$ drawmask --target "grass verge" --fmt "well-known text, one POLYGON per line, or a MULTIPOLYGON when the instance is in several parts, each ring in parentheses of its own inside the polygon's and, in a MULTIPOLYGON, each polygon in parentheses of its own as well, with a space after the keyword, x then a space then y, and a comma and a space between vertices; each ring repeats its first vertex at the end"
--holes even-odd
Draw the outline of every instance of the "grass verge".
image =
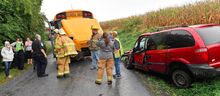
POLYGON ((24 70, 19 70, 16 68, 14 68, 10 69, 10 74, 14 77, 10 79, 9 79, 5 77, 5 75, 4 71, 0 72, 0 85, 1 85, 7 82, 20 75, 28 69, 31 68, 32 65, 25 64, 24 70))
POLYGON ((160 74, 144 73, 146 74, 142 76, 142 80, 143 79, 145 84, 151 89, 156 96, 220 96, 220 77, 217 77, 204 80, 198 80, 193 83, 191 88, 185 89, 176 88, 173 84, 169 78, 170 77, 161 76, 161 74, 160 74))

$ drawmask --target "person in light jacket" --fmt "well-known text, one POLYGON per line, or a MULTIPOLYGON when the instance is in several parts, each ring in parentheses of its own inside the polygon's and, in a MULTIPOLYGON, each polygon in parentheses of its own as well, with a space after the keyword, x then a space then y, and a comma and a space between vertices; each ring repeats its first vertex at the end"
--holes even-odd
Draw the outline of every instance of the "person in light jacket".
POLYGON ((110 36, 109 33, 105 32, 104 32, 102 37, 101 40, 97 41, 97 43, 96 43, 99 48, 100 46, 100 52, 98 64, 97 78, 95 82, 96 84, 100 85, 102 83, 104 71, 106 71, 107 75, 108 83, 108 85, 111 85, 112 83, 112 74, 114 62, 113 54, 114 46, 113 44, 115 43, 111 41, 109 37, 110 36))
POLYGON ((9 41, 5 41, 5 47, 3 47, 1 51, 1 55, 3 59, 3 61, 5 64, 5 72, 6 78, 12 78, 12 76, 10 74, 10 67, 14 57, 14 55, 13 51, 12 46, 11 46, 9 41))
POLYGON ((25 43, 25 53, 27 54, 25 54, 28 61, 28 64, 32 64, 32 42, 30 38, 27 38, 27 41, 25 43))
POLYGON ((98 32, 99 28, 97 26, 93 25, 92 27, 91 25, 92 35, 88 43, 91 54, 92 61, 92 65, 90 69, 90 70, 94 70, 97 69, 98 65, 97 67, 98 64, 97 64, 99 60, 99 48, 96 44, 97 42, 101 37, 99 33, 98 32))

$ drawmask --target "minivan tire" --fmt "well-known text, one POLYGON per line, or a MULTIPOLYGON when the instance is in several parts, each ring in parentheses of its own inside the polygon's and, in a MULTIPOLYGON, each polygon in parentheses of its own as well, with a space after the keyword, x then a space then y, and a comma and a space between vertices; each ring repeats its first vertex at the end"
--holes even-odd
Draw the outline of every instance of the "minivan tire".
POLYGON ((179 88, 189 88, 190 87, 192 83, 192 79, 188 72, 184 70, 176 70, 172 72, 172 78, 173 82, 175 85, 176 86, 179 88))
POLYGON ((125 67, 128 69, 133 69, 134 67, 134 65, 132 65, 131 58, 131 56, 126 56, 125 59, 125 67))

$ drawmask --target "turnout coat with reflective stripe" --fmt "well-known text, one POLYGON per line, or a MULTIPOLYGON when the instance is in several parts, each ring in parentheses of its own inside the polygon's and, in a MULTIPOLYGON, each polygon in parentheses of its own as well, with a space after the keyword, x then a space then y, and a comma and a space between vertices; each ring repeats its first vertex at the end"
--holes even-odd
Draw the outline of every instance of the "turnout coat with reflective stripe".
POLYGON ((60 35, 62 36, 58 36, 55 41, 55 51, 56 57, 63 57, 73 55, 77 55, 78 54, 75 48, 75 44, 74 43, 69 37, 65 35, 60 35))

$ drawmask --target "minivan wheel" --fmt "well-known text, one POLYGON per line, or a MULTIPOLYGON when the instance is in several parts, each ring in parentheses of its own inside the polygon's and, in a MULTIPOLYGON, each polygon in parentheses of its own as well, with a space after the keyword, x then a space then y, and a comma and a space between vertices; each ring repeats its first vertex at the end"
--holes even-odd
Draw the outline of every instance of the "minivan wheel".
POLYGON ((134 67, 134 65, 132 65, 131 58, 132 57, 129 56, 125 57, 125 67, 128 69, 133 69, 134 67))
POLYGON ((187 88, 191 86, 192 80, 190 79, 192 79, 188 73, 186 71, 182 70, 176 70, 172 72, 172 79, 175 85, 180 88, 187 88))

